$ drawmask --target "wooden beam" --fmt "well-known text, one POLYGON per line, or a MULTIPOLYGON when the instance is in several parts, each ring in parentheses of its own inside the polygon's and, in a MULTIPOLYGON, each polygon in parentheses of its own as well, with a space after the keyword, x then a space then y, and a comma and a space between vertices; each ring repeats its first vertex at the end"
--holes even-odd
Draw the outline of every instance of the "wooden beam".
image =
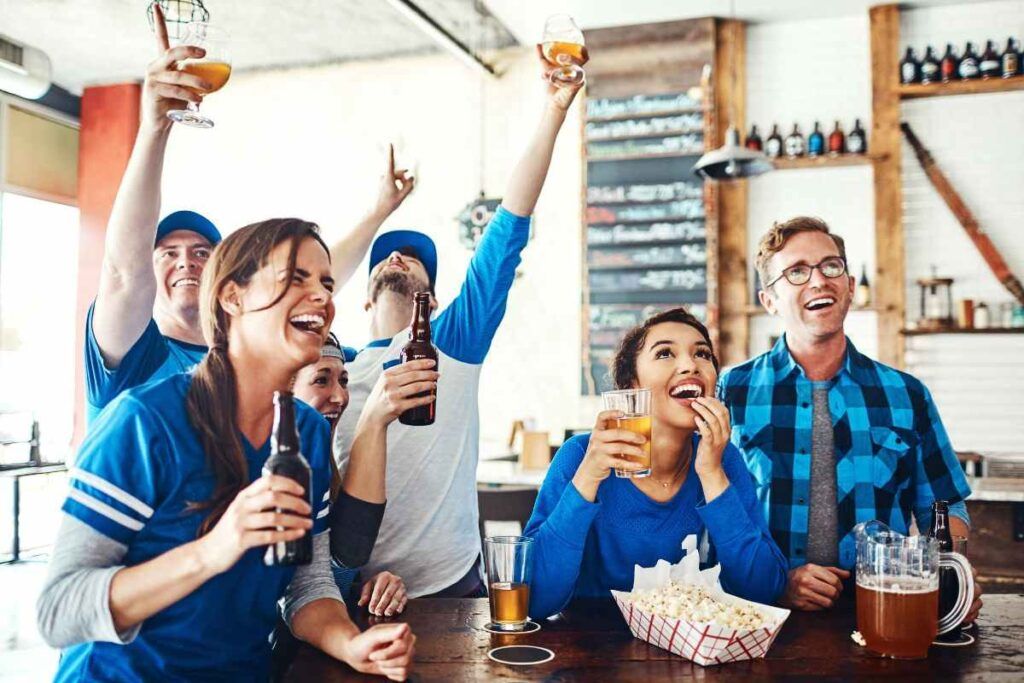
POLYGON ((83 364, 84 331, 87 310, 96 296, 103 253, 106 228, 113 202, 132 149, 139 124, 141 87, 136 83, 86 88, 81 99, 78 176, 78 191, 80 222, 76 342, 76 392, 73 442, 77 447, 85 433, 84 369, 83 364))
POLYGON ((869 148, 876 159, 874 171, 876 268, 874 284, 876 303, 881 307, 878 317, 878 338, 879 360, 898 369, 903 367, 904 346, 900 332, 905 320, 904 240, 902 218, 900 105, 898 76, 899 66, 899 9, 896 4, 873 7, 869 9, 872 81, 872 128, 869 148))
MULTIPOLYGON (((708 280, 717 284, 717 296, 709 295, 710 306, 717 306, 719 336, 717 349, 722 365, 732 365, 746 360, 749 355, 749 317, 744 313, 749 300, 750 285, 748 280, 747 249, 748 181, 717 182, 718 208, 717 232, 709 221, 708 246, 708 280), (713 242, 717 242, 717 249, 713 250, 713 242)), ((711 147, 716 148, 724 142, 725 131, 730 124, 742 132, 745 128, 745 25, 742 21, 717 19, 716 24, 716 42, 714 69, 714 102, 717 124, 711 147)))

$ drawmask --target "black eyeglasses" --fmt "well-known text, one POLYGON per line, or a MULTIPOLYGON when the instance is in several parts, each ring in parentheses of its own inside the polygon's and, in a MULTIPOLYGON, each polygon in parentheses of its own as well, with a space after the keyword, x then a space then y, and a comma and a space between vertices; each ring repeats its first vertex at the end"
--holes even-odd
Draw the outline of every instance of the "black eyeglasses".
POLYGON ((810 279, 814 269, 818 269, 827 278, 833 279, 841 276, 846 272, 847 266, 843 257, 835 256, 824 259, 816 265, 798 264, 784 269, 780 275, 765 286, 767 290, 784 277, 791 284, 797 286, 807 283, 810 279))

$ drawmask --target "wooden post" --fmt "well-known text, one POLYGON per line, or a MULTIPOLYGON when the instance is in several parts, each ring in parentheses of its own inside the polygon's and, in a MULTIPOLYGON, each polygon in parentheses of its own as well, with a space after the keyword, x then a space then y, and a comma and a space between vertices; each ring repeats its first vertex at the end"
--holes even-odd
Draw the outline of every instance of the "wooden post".
POLYGON ((904 348, 900 331, 905 323, 905 304, 904 245, 902 215, 900 105, 898 76, 899 60, 899 10, 896 4, 872 7, 869 11, 872 79, 872 128, 869 148, 875 160, 874 171, 876 264, 874 296, 879 307, 878 336, 879 360, 898 369, 903 367, 904 348))
MULTIPOLYGON (((748 182, 744 180, 717 183, 718 205, 717 235, 708 234, 708 249, 710 253, 717 241, 717 259, 708 258, 709 288, 713 282, 717 287, 716 296, 709 295, 710 306, 717 306, 719 338, 716 350, 723 365, 736 364, 748 359, 749 319, 744 311, 749 295, 747 255, 748 182)), ((717 126, 711 147, 716 148, 723 144, 728 125, 736 127, 742 135, 745 128, 745 25, 742 21, 717 19, 715 28, 714 101, 717 126)))
POLYGON ((83 362, 84 329, 87 310, 96 296, 104 246, 106 228, 113 202, 132 149, 139 124, 141 87, 138 83, 86 88, 81 99, 81 122, 79 142, 78 189, 80 220, 76 349, 76 393, 73 443, 77 447, 85 433, 84 369, 83 362))

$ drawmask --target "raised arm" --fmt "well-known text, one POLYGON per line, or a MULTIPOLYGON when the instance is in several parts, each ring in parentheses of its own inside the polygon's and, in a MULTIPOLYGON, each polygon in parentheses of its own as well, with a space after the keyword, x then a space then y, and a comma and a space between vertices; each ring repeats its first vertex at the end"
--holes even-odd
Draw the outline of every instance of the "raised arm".
POLYGON ((183 108, 189 102, 200 102, 203 96, 196 90, 207 90, 211 85, 196 76, 176 70, 176 62, 191 57, 201 57, 205 52, 199 47, 179 46, 170 50, 163 15, 159 6, 154 5, 154 17, 159 57, 149 65, 142 90, 141 119, 136 141, 115 200, 107 227, 99 288, 92 320, 94 335, 108 369, 116 367, 142 334, 151 319, 157 284, 153 272, 152 256, 161 200, 160 188, 165 151, 172 124, 166 116, 167 110, 183 108))
POLYGON ((415 178, 408 175, 408 169, 395 169, 394 146, 389 144, 385 170, 381 177, 377 200, 374 206, 354 227, 351 232, 334 244, 331 248, 332 274, 337 284, 336 291, 340 291, 341 287, 354 273, 369 249, 373 239, 381 225, 404 201, 413 190, 415 185, 415 178))

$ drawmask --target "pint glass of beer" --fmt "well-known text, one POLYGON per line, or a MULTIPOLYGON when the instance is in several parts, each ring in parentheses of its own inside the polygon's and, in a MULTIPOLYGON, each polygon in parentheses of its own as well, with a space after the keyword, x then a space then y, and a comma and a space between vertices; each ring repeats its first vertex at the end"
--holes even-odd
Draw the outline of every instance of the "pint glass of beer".
POLYGON ((617 420, 617 427, 643 436, 646 440, 642 447, 644 455, 638 458, 630 456, 622 456, 627 459, 645 465, 645 469, 635 471, 621 470, 615 470, 615 476, 623 478, 638 478, 650 476, 651 470, 651 417, 650 413, 651 393, 649 389, 627 389, 622 390, 602 392, 605 410, 619 410, 625 415, 617 420))
POLYGON ((498 630, 513 632, 525 630, 528 619, 533 539, 520 536, 496 536, 485 538, 485 560, 492 625, 498 630))

